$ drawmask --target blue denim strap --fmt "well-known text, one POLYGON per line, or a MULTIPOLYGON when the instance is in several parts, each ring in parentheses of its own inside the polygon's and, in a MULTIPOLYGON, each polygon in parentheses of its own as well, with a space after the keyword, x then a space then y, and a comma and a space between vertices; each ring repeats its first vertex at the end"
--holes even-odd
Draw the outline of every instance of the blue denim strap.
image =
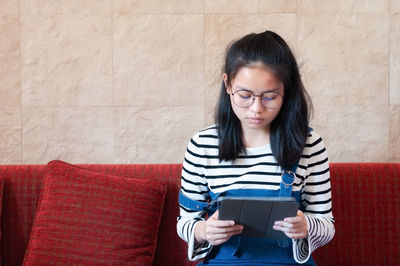
MULTIPOLYGON (((296 176, 296 172, 299 162, 300 158, 299 158, 296 163, 290 166, 283 170, 282 178, 280 186, 280 190, 279 197, 291 197, 292 187, 293 184, 296 176)), ((313 130, 310 126, 308 129, 308 134, 310 134, 313 130)))
POLYGON ((221 194, 217 193, 209 192, 209 196, 211 197, 211 202, 203 202, 194 200, 186 196, 180 190, 178 199, 180 204, 180 205, 187 209, 191 210, 200 211, 207 211, 211 209, 216 209, 217 207, 216 201, 218 197, 221 194))
POLYGON ((208 203, 206 202, 202 202, 194 200, 186 196, 180 190, 178 199, 180 204, 180 205, 187 209, 191 210, 202 211, 206 210, 208 205, 208 203))
MULTIPOLYGON (((291 197, 292 187, 293 186, 296 175, 296 171, 299 163, 300 158, 299 158, 296 163, 290 166, 283 170, 282 178, 280 186, 280 190, 279 197, 291 197)), ((313 130, 310 126, 308 129, 308 134, 310 134, 313 130)))
MULTIPOLYGON (((296 175, 297 165, 298 167, 298 161, 296 164, 292 165, 283 171, 280 186, 279 197, 291 197, 292 195, 292 189, 296 175)), ((281 247, 288 247, 289 245, 289 241, 287 240, 277 240, 278 246, 281 247)))
POLYGON ((284 169, 282 175, 281 179, 280 188, 279 197, 291 197, 292 187, 293 186, 296 175, 295 173, 297 168, 298 163, 295 163, 297 164, 291 166, 286 169, 284 169))

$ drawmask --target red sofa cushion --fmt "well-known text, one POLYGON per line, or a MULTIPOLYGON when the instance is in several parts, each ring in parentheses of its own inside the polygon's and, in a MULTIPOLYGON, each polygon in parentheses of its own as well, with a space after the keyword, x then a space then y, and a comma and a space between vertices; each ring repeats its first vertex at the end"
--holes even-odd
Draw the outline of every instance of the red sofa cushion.
POLYGON ((146 265, 151 265, 155 251, 158 228, 160 223, 166 190, 166 186, 160 181, 152 179, 127 178, 118 176, 114 176, 88 170, 59 161, 52 161, 48 165, 43 178, 43 185, 27 250, 24 261, 24 265, 53 263, 64 264, 81 264, 88 265, 109 263, 118 264, 124 263, 146 265))

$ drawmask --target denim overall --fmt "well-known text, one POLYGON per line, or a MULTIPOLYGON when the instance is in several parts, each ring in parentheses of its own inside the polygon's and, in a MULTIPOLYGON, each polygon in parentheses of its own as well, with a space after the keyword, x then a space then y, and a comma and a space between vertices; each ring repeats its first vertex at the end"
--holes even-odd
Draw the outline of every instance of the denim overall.
MULTIPOLYGON (((238 235, 232 237, 228 242, 218 246, 213 246, 210 252, 200 265, 275 265, 295 265, 299 264, 293 259, 292 240, 288 238, 285 240, 277 240, 262 238, 242 237, 238 235)), ((301 196, 300 191, 292 192, 292 186, 294 182, 295 172, 297 165, 289 169, 292 170, 285 170, 282 175, 282 179, 279 190, 251 189, 243 189, 229 190, 221 194, 217 194, 210 192, 211 203, 205 203, 192 200, 181 194, 179 196, 179 203, 189 209, 201 211, 202 210, 207 210, 209 216, 216 211, 216 200, 218 196, 275 197, 295 197, 298 202, 301 203, 301 196)), ((312 257, 302 265, 315 265, 312 257)), ((304 211, 303 207, 299 208, 304 211)))

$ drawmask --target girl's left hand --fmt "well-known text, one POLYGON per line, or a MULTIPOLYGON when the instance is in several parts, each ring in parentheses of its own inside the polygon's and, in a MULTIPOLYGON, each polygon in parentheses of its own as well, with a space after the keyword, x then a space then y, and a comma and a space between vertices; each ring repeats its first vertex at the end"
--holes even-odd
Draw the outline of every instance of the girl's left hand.
POLYGON ((302 239, 307 237, 308 233, 308 229, 306 220, 305 216, 303 212, 299 210, 296 217, 290 217, 286 218, 282 221, 275 221, 273 228, 275 230, 279 230, 285 233, 289 238, 296 239, 302 239))

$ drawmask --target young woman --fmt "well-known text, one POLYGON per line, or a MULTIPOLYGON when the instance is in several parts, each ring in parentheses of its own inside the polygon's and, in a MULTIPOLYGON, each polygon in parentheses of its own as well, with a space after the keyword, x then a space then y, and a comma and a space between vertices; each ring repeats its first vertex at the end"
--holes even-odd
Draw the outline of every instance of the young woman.
POLYGON ((324 144, 319 135, 309 127, 309 116, 311 103, 302 83, 296 61, 289 47, 279 35, 270 31, 257 34, 249 34, 231 44, 227 52, 220 95, 216 115, 216 124, 200 131, 192 137, 188 145, 183 164, 180 197, 180 214, 177 225, 178 235, 188 243, 188 256, 190 260, 204 259, 203 264, 264 265, 287 265, 301 263, 308 265, 314 265, 311 254, 314 250, 330 241, 334 235, 334 221, 331 209, 330 177, 328 159, 324 144), (274 229, 284 232, 290 241, 279 241, 270 239, 241 237, 243 226, 231 220, 218 220, 218 211, 211 210, 209 202, 214 200, 220 195, 268 196, 279 197, 283 193, 296 198, 301 206, 295 217, 289 217, 274 223, 274 229), (284 181, 290 171, 294 172, 290 183, 284 181))

